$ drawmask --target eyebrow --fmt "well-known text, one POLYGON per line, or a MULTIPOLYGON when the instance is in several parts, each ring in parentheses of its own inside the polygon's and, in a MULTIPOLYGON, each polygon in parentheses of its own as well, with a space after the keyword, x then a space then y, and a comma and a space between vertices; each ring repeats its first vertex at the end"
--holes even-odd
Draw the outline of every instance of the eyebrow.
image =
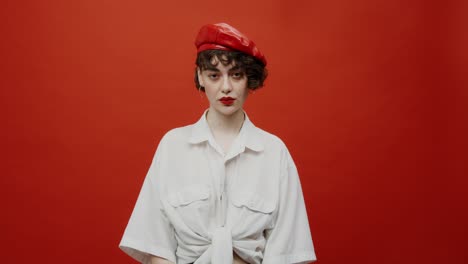
POLYGON ((238 71, 238 70, 242 70, 241 67, 240 67, 237 65, 235 66, 230 69, 229 68, 229 72, 238 71))
POLYGON ((219 69, 218 69, 215 67, 208 67, 210 66, 206 67, 205 71, 211 71, 220 72, 219 69))
MULTIPOLYGON (((227 71, 230 72, 230 73, 235 71, 242 70, 242 68, 238 66, 235 66, 233 67, 227 71)), ((220 72, 220 70, 215 67, 208 67, 204 70, 209 71, 220 72)))

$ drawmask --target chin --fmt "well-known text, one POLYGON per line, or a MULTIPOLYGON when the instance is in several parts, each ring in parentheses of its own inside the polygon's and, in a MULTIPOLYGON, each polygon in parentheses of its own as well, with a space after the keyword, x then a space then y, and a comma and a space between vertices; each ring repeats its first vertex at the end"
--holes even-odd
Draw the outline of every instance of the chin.
POLYGON ((226 107, 222 106, 224 107, 220 109, 216 109, 218 113, 219 113, 225 116, 230 116, 242 110, 240 109, 242 108, 232 107, 226 107))

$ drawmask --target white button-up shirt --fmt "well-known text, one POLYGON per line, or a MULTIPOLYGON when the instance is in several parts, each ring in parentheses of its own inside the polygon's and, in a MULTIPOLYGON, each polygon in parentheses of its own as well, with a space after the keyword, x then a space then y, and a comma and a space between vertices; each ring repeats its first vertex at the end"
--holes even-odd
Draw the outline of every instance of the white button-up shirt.
POLYGON ((194 263, 199 264, 233 264, 233 251, 248 263, 255 264, 274 264, 307 263, 316 259, 300 182, 295 165, 284 143, 277 137, 254 126, 246 115, 241 131, 232 144, 228 153, 224 153, 214 139, 207 123, 206 112, 196 124, 170 130, 160 142, 144 182, 134 209, 120 244, 122 250, 142 263, 149 263, 149 255, 159 256, 178 264, 194 263))

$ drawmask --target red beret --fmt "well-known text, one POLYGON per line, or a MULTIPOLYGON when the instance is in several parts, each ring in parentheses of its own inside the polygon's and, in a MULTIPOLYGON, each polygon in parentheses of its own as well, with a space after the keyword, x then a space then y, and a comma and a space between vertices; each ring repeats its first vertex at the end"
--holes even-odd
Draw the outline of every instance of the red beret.
POLYGON ((260 52, 253 41, 249 39, 243 34, 233 27, 225 23, 218 23, 216 24, 208 24, 203 26, 200 30, 197 36, 195 41, 195 45, 197 48, 197 52, 208 50, 213 50, 240 51, 256 58, 262 62, 266 65, 267 64, 265 56, 260 52))

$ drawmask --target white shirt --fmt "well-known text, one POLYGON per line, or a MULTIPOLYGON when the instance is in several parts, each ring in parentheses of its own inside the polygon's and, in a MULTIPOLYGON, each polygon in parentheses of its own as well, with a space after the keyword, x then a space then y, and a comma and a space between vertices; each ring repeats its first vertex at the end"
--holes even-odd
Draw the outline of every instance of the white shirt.
POLYGON ((135 259, 142 263, 149 263, 149 255, 159 256, 178 264, 194 263, 199 264, 232 264, 234 251, 247 262, 253 264, 274 264, 307 263, 316 259, 300 182, 295 165, 284 143, 277 137, 254 126, 246 115, 241 131, 232 144, 229 152, 225 154, 215 141, 206 120, 206 112, 196 124, 170 130, 161 140, 146 177, 134 209, 120 244, 120 248, 135 259))

